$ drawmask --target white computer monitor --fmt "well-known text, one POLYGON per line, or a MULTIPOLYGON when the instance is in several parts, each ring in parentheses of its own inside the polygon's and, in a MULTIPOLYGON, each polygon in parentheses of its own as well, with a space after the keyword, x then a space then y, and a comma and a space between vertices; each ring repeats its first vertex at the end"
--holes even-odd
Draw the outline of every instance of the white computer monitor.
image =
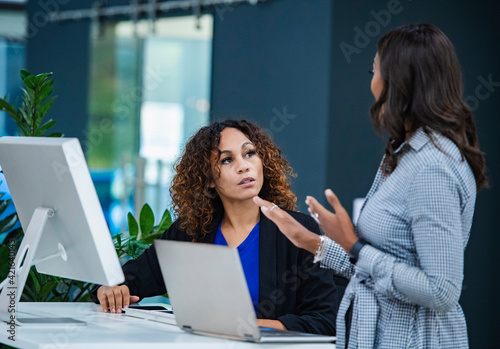
MULTIPOLYGON (((34 264, 39 272, 72 279, 107 285, 115 285, 124 282, 124 277, 87 165, 80 143, 77 138, 7 137, 1 137, 0 142, 0 162, 25 235, 16 256, 17 284, 16 303, 19 301, 30 266, 34 264)), ((7 296, 12 280, 6 280, 0 298, 0 319, 8 321, 11 314, 5 314, 12 299, 7 296)))

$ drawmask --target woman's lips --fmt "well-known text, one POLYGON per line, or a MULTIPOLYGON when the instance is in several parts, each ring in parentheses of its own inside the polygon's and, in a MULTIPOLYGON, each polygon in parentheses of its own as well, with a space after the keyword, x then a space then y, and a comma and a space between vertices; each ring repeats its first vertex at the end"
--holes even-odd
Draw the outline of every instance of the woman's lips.
POLYGON ((252 178, 244 178, 238 185, 241 187, 246 188, 251 187, 255 184, 255 180, 252 178))

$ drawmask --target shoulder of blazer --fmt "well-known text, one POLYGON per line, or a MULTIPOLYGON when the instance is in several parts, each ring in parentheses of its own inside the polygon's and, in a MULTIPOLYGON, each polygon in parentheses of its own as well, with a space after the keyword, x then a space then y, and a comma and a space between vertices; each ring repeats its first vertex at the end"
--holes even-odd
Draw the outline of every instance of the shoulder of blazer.
MULTIPOLYGON (((172 225, 161 235, 160 239, 172 240, 179 241, 192 241, 192 237, 187 234, 185 230, 179 227, 178 219, 172 223, 172 225)), ((219 217, 214 215, 214 224, 211 230, 207 234, 197 241, 198 242, 209 243, 213 243, 216 234, 219 221, 219 217)))

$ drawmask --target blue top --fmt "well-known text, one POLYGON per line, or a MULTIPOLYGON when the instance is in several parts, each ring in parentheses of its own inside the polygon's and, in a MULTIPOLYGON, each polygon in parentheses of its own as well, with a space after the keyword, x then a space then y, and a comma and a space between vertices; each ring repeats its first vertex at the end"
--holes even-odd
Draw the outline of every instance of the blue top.
MULTIPOLYGON (((257 310, 259 299, 259 240, 260 222, 255 225, 255 226, 245 240, 237 247, 248 287, 253 305, 256 312, 257 310)), ((221 222, 218 227, 214 242, 215 245, 228 246, 227 242, 224 237, 221 230, 221 222)))

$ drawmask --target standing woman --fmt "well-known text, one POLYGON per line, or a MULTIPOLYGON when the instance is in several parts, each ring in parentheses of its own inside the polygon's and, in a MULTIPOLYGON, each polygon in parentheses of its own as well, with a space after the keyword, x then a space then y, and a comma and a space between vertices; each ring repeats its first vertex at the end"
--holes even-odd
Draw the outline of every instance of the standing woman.
POLYGON ((385 154, 361 211, 356 229, 352 224, 347 213, 331 190, 324 192, 335 213, 330 212, 309 196, 306 201, 310 212, 317 216, 328 238, 319 238, 298 224, 282 210, 271 210, 269 201, 253 198, 265 213, 295 245, 314 253, 323 265, 349 278, 350 282, 343 298, 337 319, 337 348, 468 348, 468 341, 465 317, 458 302, 462 287, 465 249, 470 233, 477 190, 487 186, 484 158, 479 149, 473 116, 464 101, 460 67, 453 45, 441 30, 428 24, 399 27, 381 38, 374 61, 371 89, 376 101, 370 111, 377 132, 383 127, 390 135, 385 154))
MULTIPOLYGON (((277 203, 277 207, 287 211, 301 223, 318 235, 319 227, 309 215, 291 211, 295 208, 296 197, 291 190, 289 180, 293 171, 279 149, 262 129, 246 121, 227 120, 220 122, 215 122, 199 130, 189 141, 175 168, 176 173, 172 181, 171 194, 177 219, 159 239, 226 245, 237 247, 258 320, 259 326, 329 335, 335 335, 335 319, 340 297, 336 289, 332 272, 313 264, 311 255, 290 243, 274 223, 261 214, 259 208, 253 201, 253 197, 258 195, 277 203)), ((154 245, 136 259, 124 264, 125 284, 113 287, 95 286, 91 294, 94 301, 101 304, 104 312, 120 313, 121 309, 143 298, 164 294, 166 290, 154 245)))

